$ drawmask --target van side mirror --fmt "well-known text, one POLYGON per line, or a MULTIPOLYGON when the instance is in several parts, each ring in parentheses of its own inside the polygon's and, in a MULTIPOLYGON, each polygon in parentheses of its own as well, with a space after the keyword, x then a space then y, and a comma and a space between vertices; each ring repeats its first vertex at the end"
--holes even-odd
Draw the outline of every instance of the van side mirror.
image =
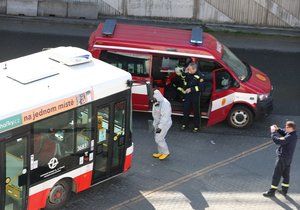
POLYGON ((233 87, 239 88, 240 86, 239 82, 235 81, 234 80, 233 87))

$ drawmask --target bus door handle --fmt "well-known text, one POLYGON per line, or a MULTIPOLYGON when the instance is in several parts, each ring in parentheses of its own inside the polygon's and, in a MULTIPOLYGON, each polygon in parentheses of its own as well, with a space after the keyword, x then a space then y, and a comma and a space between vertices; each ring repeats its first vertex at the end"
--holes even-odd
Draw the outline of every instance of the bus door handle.
POLYGON ((96 150, 96 154, 100 154, 103 153, 103 145, 101 144, 99 145, 97 145, 96 150))

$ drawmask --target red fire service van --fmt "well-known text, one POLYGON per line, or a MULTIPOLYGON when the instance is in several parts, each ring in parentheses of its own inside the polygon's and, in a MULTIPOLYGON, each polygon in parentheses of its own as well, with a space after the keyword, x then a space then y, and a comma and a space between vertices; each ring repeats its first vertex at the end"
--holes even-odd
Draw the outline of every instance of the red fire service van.
POLYGON ((90 36, 88 49, 94 57, 116 66, 125 70, 132 74, 134 83, 138 84, 132 88, 133 98, 133 109, 136 111, 149 111, 149 105, 146 85, 141 85, 148 81, 152 84, 153 88, 158 88, 170 101, 172 105, 173 114, 182 115, 183 101, 178 97, 171 97, 170 90, 175 73, 176 68, 183 69, 192 61, 197 62, 199 69, 204 76, 200 106, 201 108, 201 117, 208 119, 207 125, 210 126, 222 121, 227 120, 232 127, 239 128, 249 127, 255 118, 268 115, 272 110, 272 88, 270 80, 267 75, 254 67, 242 61, 235 55, 224 45, 211 35, 203 32, 202 28, 196 27, 192 31, 148 26, 121 24, 117 24, 116 20, 109 19, 99 25, 97 29, 90 36))

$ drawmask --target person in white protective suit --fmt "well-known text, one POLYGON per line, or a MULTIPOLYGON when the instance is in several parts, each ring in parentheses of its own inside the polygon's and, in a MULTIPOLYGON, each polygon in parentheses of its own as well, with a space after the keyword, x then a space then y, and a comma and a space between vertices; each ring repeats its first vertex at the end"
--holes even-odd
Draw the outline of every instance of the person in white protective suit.
POLYGON ((153 107, 152 112, 153 119, 153 123, 155 135, 155 142, 157 143, 158 149, 158 153, 154 153, 153 156, 154 158, 158 158, 159 160, 163 160, 167 158, 170 154, 165 138, 172 124, 171 113, 172 113, 171 106, 168 100, 163 96, 159 90, 155 90, 153 95, 154 99, 153 107))

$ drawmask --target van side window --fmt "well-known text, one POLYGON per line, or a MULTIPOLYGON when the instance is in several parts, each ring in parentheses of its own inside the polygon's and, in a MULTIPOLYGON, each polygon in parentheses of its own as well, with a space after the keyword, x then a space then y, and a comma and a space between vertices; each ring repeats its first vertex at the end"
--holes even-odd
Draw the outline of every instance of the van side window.
POLYGON ((164 56, 163 58, 162 56, 162 61, 160 69, 161 72, 174 72, 176 67, 178 66, 185 67, 186 67, 186 58, 174 57, 164 56))
POLYGON ((134 76, 144 77, 148 77, 149 76, 150 68, 150 64, 151 56, 149 55, 138 54, 130 53, 120 52, 102 51, 101 55, 100 56, 100 60, 101 60, 117 67, 127 71, 133 75, 134 76))
POLYGON ((204 60, 200 60, 198 63, 198 65, 201 71, 208 72, 210 72, 216 69, 221 68, 221 65, 218 63, 214 61, 204 60))
POLYGON ((198 62, 198 71, 199 69, 204 76, 204 80, 207 81, 211 81, 212 79, 212 72, 213 70, 221 68, 221 65, 215 62, 216 61, 201 60, 199 61, 198 62))
POLYGON ((230 74, 225 70, 221 70, 216 72, 216 90, 218 91, 222 90, 226 90, 230 88, 230 86, 231 88, 234 80, 230 74))

